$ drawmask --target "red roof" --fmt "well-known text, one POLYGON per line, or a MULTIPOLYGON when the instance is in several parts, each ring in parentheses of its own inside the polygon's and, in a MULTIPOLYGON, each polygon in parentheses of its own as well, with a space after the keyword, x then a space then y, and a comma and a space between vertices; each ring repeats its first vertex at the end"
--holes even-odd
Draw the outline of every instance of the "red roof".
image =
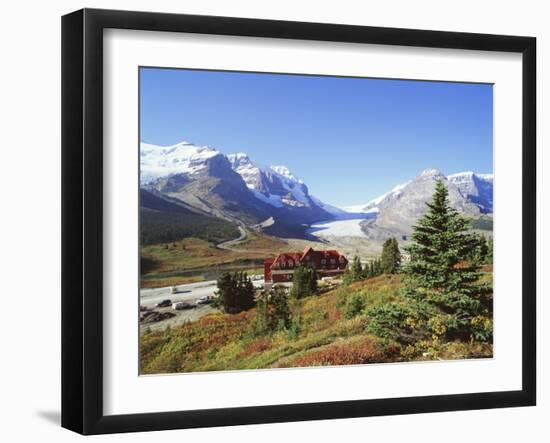
MULTIPOLYGON (((310 247, 306 247, 303 252, 289 252, 279 253, 276 258, 271 261, 271 265, 284 261, 288 261, 292 260, 297 263, 300 263, 307 254, 312 253, 318 256, 320 255, 324 258, 331 258, 340 259, 340 257, 346 258, 336 250, 332 250, 316 251, 310 247)), ((267 259, 264 263, 267 264, 267 259)))

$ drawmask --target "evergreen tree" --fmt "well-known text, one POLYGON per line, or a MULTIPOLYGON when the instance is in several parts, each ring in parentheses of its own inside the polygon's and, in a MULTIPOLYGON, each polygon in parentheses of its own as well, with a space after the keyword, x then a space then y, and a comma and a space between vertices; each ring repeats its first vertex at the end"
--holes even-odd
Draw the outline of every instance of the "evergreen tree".
POLYGON ((378 276, 382 274, 382 265, 381 260, 378 258, 371 262, 370 269, 370 277, 374 277, 378 276))
POLYGON ((401 263, 401 255, 399 249, 397 240, 393 237, 386 240, 383 245, 383 249, 381 257, 381 271, 384 273, 393 274, 397 272, 399 267, 401 263))
POLYGON ((284 288, 276 286, 273 290, 260 296, 258 300, 257 307, 256 319, 253 330, 255 336, 268 334, 276 330, 289 329, 291 321, 291 314, 288 302, 288 297, 284 288))
POLYGON ((314 269, 303 265, 301 265, 294 269, 293 280, 293 285, 290 294, 293 298, 297 298, 297 299, 309 296, 315 294, 317 291, 317 275, 314 269))
POLYGON ((288 302, 288 297, 284 288, 279 287, 275 287, 271 293, 269 299, 269 303, 271 306, 271 320, 272 328, 279 329, 288 328, 290 324, 291 316, 290 310, 288 302))
POLYGON ((477 261, 480 263, 484 263, 487 261, 488 249, 488 245, 486 237, 483 235, 478 235, 477 238, 477 245, 469 258, 469 259, 473 261, 477 261))
POLYGON ((482 234, 479 238, 479 252, 483 261, 487 260, 487 255, 489 252, 489 246, 487 242, 487 237, 483 236, 482 234))
POLYGON ((489 251, 487 239, 484 235, 480 235, 479 238, 479 247, 478 245, 479 253, 479 258, 482 263, 484 263, 487 261, 488 251, 489 251))
POLYGON ((353 281, 357 281, 363 278, 363 270, 359 256, 355 256, 352 263, 351 270, 350 268, 352 282, 353 281))
POLYGON ((478 260, 468 260, 480 245, 476 235, 467 232, 470 227, 468 220, 461 216, 449 204, 447 189, 442 181, 438 179, 431 203, 427 203, 428 211, 413 228, 412 240, 413 244, 407 248, 411 260, 405 265, 406 279, 406 294, 425 308, 442 313, 447 320, 447 331, 460 333, 469 330, 474 317, 487 314, 491 307, 492 288, 488 285, 481 285, 477 283, 481 275, 478 260))
POLYGON ((256 312, 256 317, 255 322, 253 325, 252 332, 254 336, 259 336, 264 335, 271 332, 271 324, 269 304, 268 297, 268 293, 262 293, 258 298, 256 312))
POLYGON ((489 264, 493 264, 493 251, 494 249, 493 236, 490 236, 487 242, 487 255, 485 261, 485 262, 489 264))
POLYGON ((353 276, 351 271, 348 267, 348 269, 346 269, 342 277, 342 284, 346 286, 354 282, 353 276))
POLYGON ((255 293, 253 284, 246 273, 241 272, 231 273, 225 272, 218 278, 217 282, 218 292, 217 290, 218 300, 218 304, 222 307, 225 312, 233 313, 252 308, 255 303, 254 297, 255 293))

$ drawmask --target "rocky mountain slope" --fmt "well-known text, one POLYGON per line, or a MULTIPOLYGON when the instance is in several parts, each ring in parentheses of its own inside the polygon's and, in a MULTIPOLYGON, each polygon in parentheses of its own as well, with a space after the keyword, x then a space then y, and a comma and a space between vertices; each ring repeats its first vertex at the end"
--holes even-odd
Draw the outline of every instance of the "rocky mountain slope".
POLYGON ((450 182, 454 184, 467 199, 479 207, 481 212, 485 214, 489 214, 493 212, 493 174, 477 174, 472 171, 454 174, 447 177, 450 182))
POLYGON ((176 199, 205 213, 247 224, 257 224, 273 217, 275 224, 288 226, 306 224, 316 220, 333 218, 329 210, 342 211, 324 204, 310 196, 306 185, 283 166, 260 167, 255 165, 245 153, 225 155, 210 147, 199 147, 183 141, 175 146, 161 147, 142 143, 140 155, 140 175, 141 187, 172 199, 176 199))
MULTIPOLYGON (((142 143, 140 154, 140 179, 142 189, 149 191, 159 198, 177 202, 198 213, 218 217, 234 223, 254 226, 280 236, 304 236, 308 225, 321 222, 355 219, 366 238, 379 242, 393 235, 404 241, 411 235, 413 223, 426 212, 426 202, 430 200, 437 180, 442 179, 448 188, 451 205, 461 213, 475 219, 491 217, 493 209, 493 176, 489 174, 478 174, 466 172, 446 176, 436 169, 427 169, 408 182, 395 186, 392 190, 365 204, 340 209, 325 203, 311 195, 308 186, 283 166, 262 166, 254 163, 246 153, 225 155, 213 148, 184 142, 165 147, 142 143)), ((343 235, 341 226, 349 226, 343 223, 337 231, 343 235)), ((324 232, 331 232, 328 225, 324 232)))
POLYGON ((377 213, 376 217, 361 222, 361 228, 369 239, 380 241, 392 236, 405 241, 411 235, 413 223, 426 213, 427 208, 425 203, 430 201, 437 180, 443 180, 448 189, 450 205, 460 213, 473 219, 492 212, 492 177, 486 176, 479 177, 474 174, 457 174, 447 177, 435 169, 428 169, 423 171, 411 181, 396 187, 386 194, 362 207, 363 211, 377 213))

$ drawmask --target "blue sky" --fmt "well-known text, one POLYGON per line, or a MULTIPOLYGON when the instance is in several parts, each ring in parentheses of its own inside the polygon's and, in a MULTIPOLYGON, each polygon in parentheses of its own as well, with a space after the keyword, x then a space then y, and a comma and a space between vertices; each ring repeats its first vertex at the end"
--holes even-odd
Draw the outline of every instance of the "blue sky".
POLYGON ((142 141, 159 145, 170 145, 184 140, 195 144, 212 146, 224 153, 247 152, 252 160, 264 165, 284 164, 308 185, 312 194, 326 202, 341 206, 363 203, 412 178, 425 168, 436 168, 447 174, 470 170, 481 173, 491 173, 493 169, 492 147, 493 95, 492 85, 398 80, 222 72, 148 68, 142 68, 140 74, 140 136, 142 141))

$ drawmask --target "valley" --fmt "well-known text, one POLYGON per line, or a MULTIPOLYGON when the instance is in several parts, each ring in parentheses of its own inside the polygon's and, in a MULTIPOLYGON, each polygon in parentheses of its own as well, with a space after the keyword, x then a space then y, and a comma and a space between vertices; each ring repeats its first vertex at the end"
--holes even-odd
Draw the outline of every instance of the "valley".
POLYGON ((476 359, 493 358, 493 184, 493 85, 336 76, 141 67, 140 71, 139 174, 139 375, 476 359))
POLYGON ((263 273, 263 261, 285 251, 299 251, 308 246, 318 249, 335 249, 349 257, 359 256, 364 263, 373 260, 381 254, 382 242, 394 236, 403 247, 409 242, 413 223, 426 212, 426 206, 437 180, 443 180, 448 188, 450 203, 458 212, 470 218, 476 232, 492 236, 492 175, 467 172, 446 176, 436 169, 426 169, 410 180, 396 186, 388 192, 364 204, 338 208, 311 195, 308 186, 284 166, 258 166, 244 153, 225 155, 213 148, 183 142, 173 146, 162 147, 142 143, 141 151, 140 229, 141 243, 141 288, 151 288, 193 283, 215 279, 223 272, 245 271, 251 275, 263 273))

